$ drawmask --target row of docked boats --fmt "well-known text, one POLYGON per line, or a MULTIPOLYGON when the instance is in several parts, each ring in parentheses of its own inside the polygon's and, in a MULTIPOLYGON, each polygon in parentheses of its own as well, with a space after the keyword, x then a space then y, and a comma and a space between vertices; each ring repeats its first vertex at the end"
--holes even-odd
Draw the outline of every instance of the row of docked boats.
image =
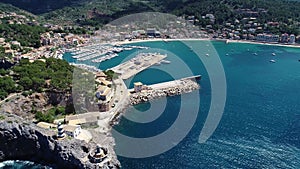
POLYGON ((86 46, 81 49, 77 49, 72 51, 71 54, 73 55, 72 58, 76 59, 79 61, 84 61, 92 59, 95 59, 91 61, 94 62, 96 62, 97 63, 105 61, 118 56, 118 52, 119 53, 123 51, 128 51, 134 49, 148 49, 148 47, 141 46, 119 45, 112 45, 114 46, 108 45, 92 45, 90 46, 86 46), (101 58, 96 58, 99 57, 101 58))
POLYGON ((106 55, 96 59, 92 60, 92 62, 96 63, 100 63, 107 60, 111 59, 118 56, 118 54, 114 53, 108 53, 110 54, 106 54, 106 55))

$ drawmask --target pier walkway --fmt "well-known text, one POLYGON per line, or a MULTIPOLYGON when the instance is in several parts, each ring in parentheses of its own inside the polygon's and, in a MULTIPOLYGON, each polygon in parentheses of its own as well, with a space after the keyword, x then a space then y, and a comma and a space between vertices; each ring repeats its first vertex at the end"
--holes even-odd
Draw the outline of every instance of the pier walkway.
POLYGON ((128 79, 133 76, 140 72, 157 63, 167 57, 167 55, 163 55, 158 53, 142 53, 140 54, 134 58, 115 67, 111 68, 113 71, 122 75, 120 75, 122 79, 128 79))

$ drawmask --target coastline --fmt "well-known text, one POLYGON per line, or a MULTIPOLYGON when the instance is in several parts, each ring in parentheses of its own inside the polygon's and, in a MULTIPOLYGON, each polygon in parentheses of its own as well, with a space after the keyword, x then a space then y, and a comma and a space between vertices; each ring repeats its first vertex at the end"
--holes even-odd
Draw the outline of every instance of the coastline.
POLYGON ((229 43, 244 43, 249 44, 264 45, 275 46, 284 47, 299 48, 300 48, 300 44, 290 44, 274 43, 260 42, 256 41, 242 40, 225 40, 229 43))
POLYGON ((123 45, 130 44, 148 42, 158 42, 163 41, 167 42, 178 41, 220 41, 226 43, 243 43, 250 44, 263 45, 278 46, 283 47, 300 48, 300 44, 291 44, 273 43, 263 42, 248 40, 237 40, 223 39, 205 38, 198 38, 180 39, 168 39, 157 38, 153 39, 141 39, 129 41, 125 41, 113 42, 115 44, 123 45))

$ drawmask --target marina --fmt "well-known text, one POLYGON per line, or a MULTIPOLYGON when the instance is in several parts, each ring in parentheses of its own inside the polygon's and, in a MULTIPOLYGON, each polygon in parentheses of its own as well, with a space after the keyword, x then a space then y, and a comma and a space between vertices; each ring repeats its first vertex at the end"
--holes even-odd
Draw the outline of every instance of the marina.
POLYGON ((148 49, 148 47, 140 46, 121 45, 115 44, 117 45, 110 45, 98 44, 96 45, 91 45, 80 48, 77 48, 69 52, 73 55, 72 58, 76 59, 79 61, 84 61, 93 59, 92 62, 95 63, 99 63, 113 58, 119 56, 118 53, 125 51, 129 51, 135 49, 148 49))
POLYGON ((102 62, 113 58, 119 56, 118 54, 114 53, 109 53, 111 54, 106 54, 106 55, 96 59, 92 60, 92 62, 97 63, 101 63, 102 62))

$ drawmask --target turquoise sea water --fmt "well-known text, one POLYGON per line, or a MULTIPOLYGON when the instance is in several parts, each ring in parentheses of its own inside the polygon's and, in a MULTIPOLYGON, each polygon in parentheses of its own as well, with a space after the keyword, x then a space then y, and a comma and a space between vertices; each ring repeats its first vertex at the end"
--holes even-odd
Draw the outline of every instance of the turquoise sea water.
MULTIPOLYGON (((221 121, 213 135, 207 142, 202 144, 198 143, 198 138, 207 116, 210 105, 211 95, 211 87, 208 74, 203 64, 190 48, 181 42, 152 42, 137 44, 168 51, 174 53, 168 55, 167 59, 172 61, 171 64, 152 67, 135 76, 133 80, 127 80, 128 86, 132 87, 132 82, 139 81, 149 84, 175 79, 166 70, 175 69, 178 73, 176 78, 188 76, 180 71, 182 66, 188 66, 195 74, 202 74, 200 94, 200 108, 196 122, 189 134, 174 148, 160 155, 148 158, 138 159, 119 157, 123 169, 142 168, 196 168, 300 168, 300 98, 299 94, 300 88, 300 49, 274 46, 235 43, 213 42, 209 45, 214 46, 222 62, 226 76, 227 84, 227 96, 225 109, 221 121), (175 61, 178 57, 182 59, 184 63, 175 61), (277 63, 269 63, 270 59, 275 59, 277 63), (276 52, 276 56, 271 55, 276 52)), ((122 118, 119 125, 114 128, 124 134, 134 137, 148 137, 157 135, 170 127, 176 118, 181 104, 196 104, 192 94, 187 94, 187 99, 183 100, 178 96, 167 98, 167 104, 163 114, 156 120, 150 123, 141 124, 122 118)), ((96 66, 103 70, 118 64, 123 60, 127 60, 131 58, 130 54, 139 50, 122 52, 120 56, 96 66)), ((128 109, 127 113, 133 114, 136 119, 141 118, 141 112, 150 109, 161 101, 157 100, 150 104, 144 104, 128 109)), ((192 46, 205 51, 209 42, 199 41, 192 46)), ((64 58, 70 62, 74 62, 67 53, 64 58)), ((120 140, 116 140, 117 146, 121 144, 120 140)), ((205 52, 199 57, 206 57, 205 52)))

